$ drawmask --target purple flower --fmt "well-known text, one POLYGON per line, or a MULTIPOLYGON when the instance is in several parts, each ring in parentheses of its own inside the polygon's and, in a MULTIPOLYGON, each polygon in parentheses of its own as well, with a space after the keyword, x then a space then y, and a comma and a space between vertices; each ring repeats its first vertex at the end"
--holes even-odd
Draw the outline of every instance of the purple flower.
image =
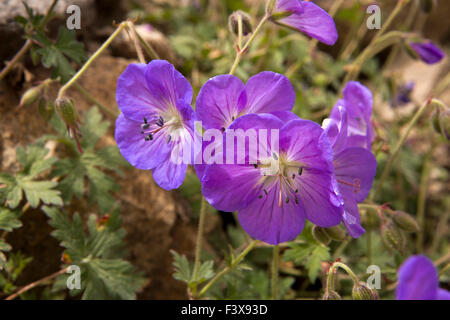
POLYGON ((445 54, 437 47, 430 41, 426 41, 424 42, 412 42, 409 44, 411 48, 415 51, 422 61, 428 64, 434 64, 440 62, 445 56, 445 54))
POLYGON ((398 271, 398 283, 396 291, 396 296, 397 300, 450 300, 450 292, 444 289, 440 289, 439 286, 438 273, 431 260, 422 255, 416 255, 408 258, 402 265, 398 271))
POLYGON ((323 126, 326 134, 331 143, 333 151, 333 158, 334 172, 338 183, 339 191, 344 200, 344 208, 343 221, 349 233, 352 237, 357 238, 365 232, 360 223, 360 216, 357 203, 364 201, 369 194, 376 171, 377 163, 375 158, 370 149, 369 140, 366 135, 373 131, 367 129, 370 123, 371 109, 372 104, 370 91, 359 83, 353 82, 349 82, 344 90, 344 99, 338 102, 331 113, 331 118, 324 120, 323 126), (355 121, 354 116, 365 120, 363 121, 355 121))
MULTIPOLYGON (((293 108, 295 100, 295 92, 288 78, 280 74, 268 71, 265 71, 251 77, 244 86, 240 79, 232 75, 218 75, 208 80, 202 87, 196 101, 196 114, 205 129, 218 129, 224 131, 234 120, 243 115, 254 113, 270 113, 275 115, 284 121, 287 121, 297 117, 289 111, 293 108)), ((202 178, 205 167, 205 159, 197 159, 197 163, 203 163, 195 165, 195 169, 200 179, 202 178)), ((203 141, 203 149, 205 149, 211 142, 203 141)))
POLYGON ((400 86, 399 85, 398 92, 396 98, 396 100, 392 101, 391 102, 391 106, 395 107, 398 106, 403 106, 411 102, 411 94, 414 89, 415 85, 415 83, 413 82, 409 82, 400 86))
POLYGON ((277 0, 275 8, 273 21, 278 24, 304 33, 328 45, 334 45, 338 38, 338 34, 336 28, 333 18, 325 11, 315 4, 311 2, 296 0, 277 0), (277 14, 283 16, 288 13, 288 16, 280 19, 276 18, 277 14))
MULTIPOLYGON (((276 139, 267 133, 267 139, 258 139, 258 143, 253 144, 248 141, 246 145, 246 157, 243 164, 213 164, 207 166, 202 183, 202 193, 210 204, 218 210, 230 212, 237 210, 240 224, 247 233, 257 239, 272 244, 293 240, 302 230, 306 219, 322 227, 329 227, 339 224, 342 219, 342 200, 338 193, 333 171, 331 146, 321 127, 313 122, 299 118, 286 122, 271 114, 248 114, 240 117, 234 121, 224 133, 225 137, 230 130, 260 130, 265 129, 276 130, 280 134, 276 139), (260 153, 257 163, 252 164, 248 155, 257 144, 260 153)), ((228 144, 225 149, 230 149, 228 144)))
POLYGON ((120 76, 117 83, 116 100, 122 113, 117 119, 116 123, 115 138, 122 155, 130 164, 139 169, 152 170, 154 180, 161 187, 167 190, 177 188, 182 184, 189 161, 183 151, 190 150, 193 139, 193 133, 194 111, 190 105, 193 92, 190 84, 169 62, 162 60, 153 60, 148 65, 142 64, 130 64, 120 76))

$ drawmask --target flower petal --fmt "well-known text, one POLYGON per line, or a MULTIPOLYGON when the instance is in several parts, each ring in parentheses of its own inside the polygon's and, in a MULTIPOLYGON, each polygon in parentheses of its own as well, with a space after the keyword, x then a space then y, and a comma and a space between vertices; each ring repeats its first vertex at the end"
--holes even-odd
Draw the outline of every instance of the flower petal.
POLYGON ((159 106, 155 104, 151 94, 146 84, 144 75, 147 65, 143 64, 130 64, 120 76, 117 81, 116 98, 119 108, 128 118, 137 121, 142 121, 144 117, 154 113, 159 110, 159 106))
POLYGON ((241 110, 240 114, 261 113, 270 113, 278 111, 291 111, 295 102, 295 91, 288 78, 283 75, 269 71, 265 71, 257 74, 249 79, 244 88, 245 94, 244 91, 241 97, 246 97, 246 104, 243 110, 241 110))
POLYGON ((303 13, 295 13, 278 21, 277 23, 290 27, 305 33, 310 36, 328 45, 334 45, 338 38, 338 34, 336 28, 333 18, 325 11, 314 3, 302 1, 303 13))
POLYGON ((178 100, 183 100, 185 103, 190 104, 192 100, 193 91, 191 86, 187 79, 168 62, 164 60, 152 60, 147 66, 145 73, 145 80, 153 102, 156 108, 160 109, 162 111, 176 106, 178 100))
POLYGON ((344 207, 343 222, 347 230, 351 237, 356 238, 362 235, 365 231, 361 224, 360 214, 358 208, 356 201, 350 198, 344 200, 344 207))
POLYGON ((426 257, 422 255, 417 255, 409 258, 404 262, 398 271, 398 283, 396 291, 396 296, 397 300, 434 300, 437 298, 438 284, 438 275, 436 269, 431 261, 426 257))
POLYGON ((302 13, 303 11, 303 5, 301 1, 299 0, 277 0, 275 8, 275 12, 283 12, 288 11, 298 13, 302 13))
POLYGON ((445 54, 437 47, 430 41, 425 41, 427 42, 419 43, 410 43, 410 45, 413 49, 419 56, 422 61, 428 64, 434 64, 440 62, 445 56, 445 54))
POLYGON ((376 173, 377 163, 375 156, 369 151, 363 148, 348 148, 336 155, 335 156, 333 162, 335 170, 335 175, 339 185, 339 189, 345 200, 349 198, 353 199, 358 202, 364 201, 370 192, 374 178, 376 173))
POLYGON ((342 219, 343 208, 342 207, 343 201, 338 192, 337 184, 333 174, 332 155, 331 145, 326 135, 321 127, 317 124, 311 121, 299 119, 291 121, 282 127, 280 131, 280 148, 281 152, 285 152, 289 161, 297 163, 303 168, 302 173, 295 178, 293 182, 298 189, 298 195, 303 206, 307 219, 316 224, 322 227, 329 227, 339 224, 342 219))
POLYGON ((329 139, 333 149, 333 153, 337 153, 345 149, 347 145, 348 141, 348 127, 347 114, 342 100, 339 100, 336 106, 336 112, 333 113, 334 118, 328 118, 323 121, 322 126, 327 135, 329 139))
MULTIPOLYGON (((153 169, 152 174, 153 172, 153 178, 158 185, 162 188, 166 190, 170 190, 175 189, 181 186, 183 182, 187 168, 187 164, 183 163, 178 164, 173 161, 169 155, 160 165, 153 169)), ((174 152, 178 152, 175 149, 174 152)))
POLYGON ((441 289, 438 289, 437 298, 437 300, 450 300, 450 291, 443 289, 439 288, 441 289))
POLYGON ((120 114, 116 121, 115 135, 115 139, 118 145, 121 154, 131 165, 137 168, 146 170, 155 168, 157 166, 166 159, 170 151, 170 147, 166 141, 166 135, 162 132, 156 135, 152 141, 145 141, 144 137, 141 133, 141 122, 135 121, 128 118, 123 114, 120 114))
MULTIPOLYGON (((227 128, 238 115, 239 113, 238 99, 243 90, 244 86, 240 79, 232 75, 219 75, 208 80, 202 87, 196 101, 196 112, 199 119, 205 129, 216 128, 216 129, 227 128)), ((245 97, 241 97, 241 103, 245 104, 245 97)))
POLYGON ((273 245, 283 242, 293 240, 300 234, 304 227, 305 221, 305 215, 304 210, 301 204, 297 204, 293 201, 286 203, 283 198, 283 204, 279 208, 279 197, 280 187, 277 183, 268 193, 260 198, 254 199, 246 208, 239 210, 238 217, 240 223, 242 227, 248 234, 254 238, 273 245))

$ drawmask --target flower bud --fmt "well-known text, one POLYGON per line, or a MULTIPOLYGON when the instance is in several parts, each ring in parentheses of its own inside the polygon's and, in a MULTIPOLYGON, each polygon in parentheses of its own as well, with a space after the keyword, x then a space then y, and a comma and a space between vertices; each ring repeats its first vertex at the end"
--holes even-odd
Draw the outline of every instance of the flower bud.
POLYGON ((368 230, 374 230, 379 228, 381 220, 379 215, 376 209, 374 208, 369 208, 365 209, 365 214, 363 214, 361 218, 362 222, 362 225, 368 230))
POLYGON ((75 110, 74 103, 72 99, 64 98, 60 98, 55 101, 55 105, 56 109, 59 113, 66 124, 67 126, 72 127, 76 126, 77 119, 77 115, 75 110))
POLYGON ((432 0, 419 0, 420 7, 423 12, 426 13, 430 13, 432 11, 435 4, 434 2, 436 1, 432 0))
POLYGON ((334 227, 326 228, 324 229, 328 236, 333 240, 338 241, 342 241, 346 240, 346 234, 344 230, 338 226, 332 226, 334 227))
POLYGON ((251 33, 252 31, 252 26, 250 16, 245 12, 241 10, 240 10, 233 12, 229 17, 228 24, 229 22, 229 28, 232 33, 236 35, 240 34, 239 33, 239 18, 243 19, 242 20, 242 34, 245 36, 251 33))
POLYGON ((32 87, 25 91, 25 92, 22 96, 19 106, 19 107, 33 104, 35 102, 38 100, 41 94, 41 86, 35 86, 37 87, 32 87))
POLYGON ((324 228, 314 225, 312 229, 312 234, 315 240, 325 245, 327 245, 329 244, 331 240, 329 236, 326 232, 324 228))
POLYGON ((378 296, 375 290, 369 288, 367 284, 363 282, 359 282, 359 284, 355 284, 353 287, 352 292, 352 296, 353 300, 378 300, 378 296))
POLYGON ((388 222, 382 226, 381 231, 382 238, 385 245, 387 247, 392 250, 400 252, 403 252, 405 245, 405 239, 404 235, 401 231, 394 223, 390 222, 388 222))
POLYGON ((392 218, 395 223, 399 227, 403 230, 409 232, 418 232, 420 229, 416 221, 413 217, 406 213, 401 211, 395 211, 393 216, 392 218))
POLYGON ((341 296, 335 291, 333 290, 327 290, 322 297, 322 300, 342 300, 341 296))
POLYGON ((440 105, 436 104, 436 108, 435 111, 432 116, 432 124, 433 128, 437 133, 442 135, 445 139, 450 140, 450 110, 442 105, 440 105))

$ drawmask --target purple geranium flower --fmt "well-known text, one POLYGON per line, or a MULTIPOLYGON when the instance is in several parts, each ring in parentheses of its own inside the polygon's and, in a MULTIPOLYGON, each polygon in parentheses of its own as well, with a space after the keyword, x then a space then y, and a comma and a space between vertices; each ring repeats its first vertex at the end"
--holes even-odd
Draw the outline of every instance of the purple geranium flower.
POLYGON ((431 260, 422 255, 416 255, 408 258, 402 265, 398 271, 398 283, 396 291, 396 296, 397 300, 450 300, 450 292, 444 289, 440 289, 439 286, 438 273, 431 260))
POLYGON ((121 153, 129 163, 139 169, 152 170, 154 180, 161 187, 167 190, 177 188, 182 184, 189 161, 183 151, 192 149, 194 112, 190 105, 193 92, 190 83, 169 62, 162 60, 154 60, 147 64, 130 64, 120 76, 117 83, 116 100, 122 113, 117 119, 116 124, 115 137, 121 153))
POLYGON ((411 48, 415 51, 422 61, 428 64, 434 64, 440 62, 445 56, 445 54, 436 46, 430 41, 426 41, 424 42, 412 42, 409 44, 411 48))
POLYGON ((321 127, 313 122, 299 118, 286 122, 271 114, 250 114, 237 118, 224 133, 225 137, 230 130, 249 130, 274 129, 279 131, 279 139, 274 140, 267 133, 267 143, 259 139, 257 144, 247 141, 246 150, 258 147, 261 152, 257 162, 252 164, 247 152, 244 164, 213 164, 206 167, 202 187, 202 192, 209 203, 218 210, 231 212, 237 210, 240 224, 249 235, 270 244, 276 244, 296 238, 302 230, 306 219, 322 227, 329 227, 339 224, 342 219, 342 199, 338 193, 333 171, 331 146, 321 127))
POLYGON ((360 216, 357 203, 364 201, 369 194, 376 171, 377 163, 375 158, 370 149, 370 142, 372 138, 366 138, 372 132, 370 124, 371 108, 372 104, 370 91, 359 83, 353 82, 349 82, 344 90, 344 99, 339 101, 335 106, 331 113, 331 118, 325 119, 323 125, 326 134, 330 140, 333 150, 333 162, 335 175, 337 180, 340 192, 344 200, 344 208, 343 221, 349 233, 352 237, 356 238, 365 232, 360 223, 360 216), (361 120, 354 119, 355 116, 361 120))
POLYGON ((273 14, 275 18, 271 20, 278 24, 304 33, 328 45, 334 45, 338 38, 338 35, 333 18, 325 11, 315 4, 311 2, 296 0, 277 0, 273 14), (277 14, 282 16, 287 15, 287 16, 280 19, 276 18, 277 14))
MULTIPOLYGON (((293 108, 295 101, 295 92, 288 78, 283 75, 268 71, 264 71, 252 76, 244 86, 240 79, 232 75, 218 75, 208 80, 202 87, 196 101, 196 112, 198 120, 202 121, 202 126, 206 129, 216 129, 224 131, 234 120, 243 115, 254 113, 270 113, 285 121, 297 117, 289 111, 293 108)), ((195 165, 195 169, 200 179, 202 178, 205 167, 206 158, 196 162, 201 164, 195 165)), ((203 150, 212 142, 204 140, 203 145, 203 150)))

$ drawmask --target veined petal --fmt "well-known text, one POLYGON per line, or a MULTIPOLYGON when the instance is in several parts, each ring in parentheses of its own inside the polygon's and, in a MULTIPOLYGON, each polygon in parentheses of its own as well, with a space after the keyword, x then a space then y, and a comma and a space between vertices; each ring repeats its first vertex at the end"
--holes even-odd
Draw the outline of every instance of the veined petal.
POLYGON ((294 202, 292 198, 287 204, 283 196, 283 203, 281 207, 279 205, 280 184, 276 184, 269 190, 267 195, 263 194, 261 198, 254 199, 246 208, 239 210, 238 217, 240 223, 242 227, 248 234, 254 238, 273 245, 283 242, 293 240, 300 234, 304 227, 305 221, 305 214, 302 205, 294 202))
POLYGON ((156 113, 160 108, 158 104, 156 104, 148 87, 145 80, 145 71, 148 65, 142 64, 130 64, 120 76, 117 81, 116 98, 119 108, 128 118, 137 121, 142 121, 143 117, 156 113))
POLYGON ((409 258, 403 263, 398 272, 398 283, 396 291, 396 296, 397 300, 434 300, 437 298, 438 286, 438 275, 436 269, 431 261, 426 257, 422 255, 417 255, 409 258))
POLYGON ((311 121, 301 120, 292 120, 281 128, 280 148, 281 152, 286 153, 287 162, 298 165, 301 169, 292 182, 298 191, 298 196, 301 203, 304 207, 305 214, 308 220, 322 227, 329 227, 339 224, 342 219, 343 208, 342 207, 343 201, 338 192, 338 187, 333 173, 332 156, 332 149, 328 138, 324 133, 323 129, 317 124, 311 121))
POLYGON ((303 11, 303 5, 301 1, 299 0, 277 0, 275 8, 275 12, 282 12, 289 11, 295 13, 302 13, 303 11))
MULTIPOLYGON (((232 75, 219 75, 208 80, 202 87, 196 101, 196 112, 205 129, 216 128, 216 129, 227 128, 238 115, 241 108, 243 107, 239 107, 238 102, 239 97, 243 91, 244 85, 239 78, 232 75)), ((241 98, 241 103, 245 106, 246 100, 245 96, 241 98)))
POLYGON ((335 170, 335 175, 339 185, 339 189, 345 200, 351 198, 358 202, 361 202, 365 200, 369 193, 376 173, 377 163, 375 156, 369 151, 363 148, 348 148, 336 155, 335 156, 333 162, 335 170))
POLYGON ((351 198, 346 198, 344 201, 344 207, 343 222, 347 230, 351 237, 356 238, 362 235, 365 231, 363 227, 361 226, 361 222, 359 210, 357 204, 355 200, 351 198))
POLYGON ((164 60, 152 60, 147 66, 145 73, 145 80, 150 94, 150 98, 156 108, 163 112, 168 109, 175 108, 178 100, 183 100, 185 103, 190 104, 192 100, 193 91, 191 86, 187 79, 168 62, 164 60))
POLYGON ((345 149, 347 145, 348 141, 348 127, 347 114, 344 106, 341 100, 335 105, 336 112, 333 113, 334 118, 328 118, 323 121, 322 126, 325 132, 329 139, 333 149, 333 153, 337 153, 345 149))
POLYGON ((165 160, 170 152, 170 146, 166 143, 167 136, 162 132, 156 135, 152 141, 145 141, 144 137, 141 133, 141 122, 135 121, 127 118, 124 114, 120 114, 116 121, 115 135, 115 139, 118 145, 121 154, 131 165, 137 168, 146 170, 155 168, 165 160))
POLYGON ((250 78, 247 82, 240 100, 242 100, 242 96, 246 98, 246 105, 244 102, 245 107, 240 112, 241 114, 260 113, 270 113, 280 111, 291 111, 295 102, 295 91, 288 78, 283 75, 269 71, 264 71, 250 78))
POLYGON ((338 38, 338 35, 333 18, 325 11, 315 4, 311 2, 302 1, 303 13, 295 13, 278 21, 278 23, 303 32, 312 37, 328 45, 334 45, 338 38))
MULTIPOLYGON (((152 170, 153 178, 158 185, 162 188, 166 190, 170 190, 175 189, 181 186, 183 182, 185 175, 187 167, 187 163, 175 163, 169 155, 161 164, 152 170)), ((175 149, 174 152, 178 152, 175 149)))

